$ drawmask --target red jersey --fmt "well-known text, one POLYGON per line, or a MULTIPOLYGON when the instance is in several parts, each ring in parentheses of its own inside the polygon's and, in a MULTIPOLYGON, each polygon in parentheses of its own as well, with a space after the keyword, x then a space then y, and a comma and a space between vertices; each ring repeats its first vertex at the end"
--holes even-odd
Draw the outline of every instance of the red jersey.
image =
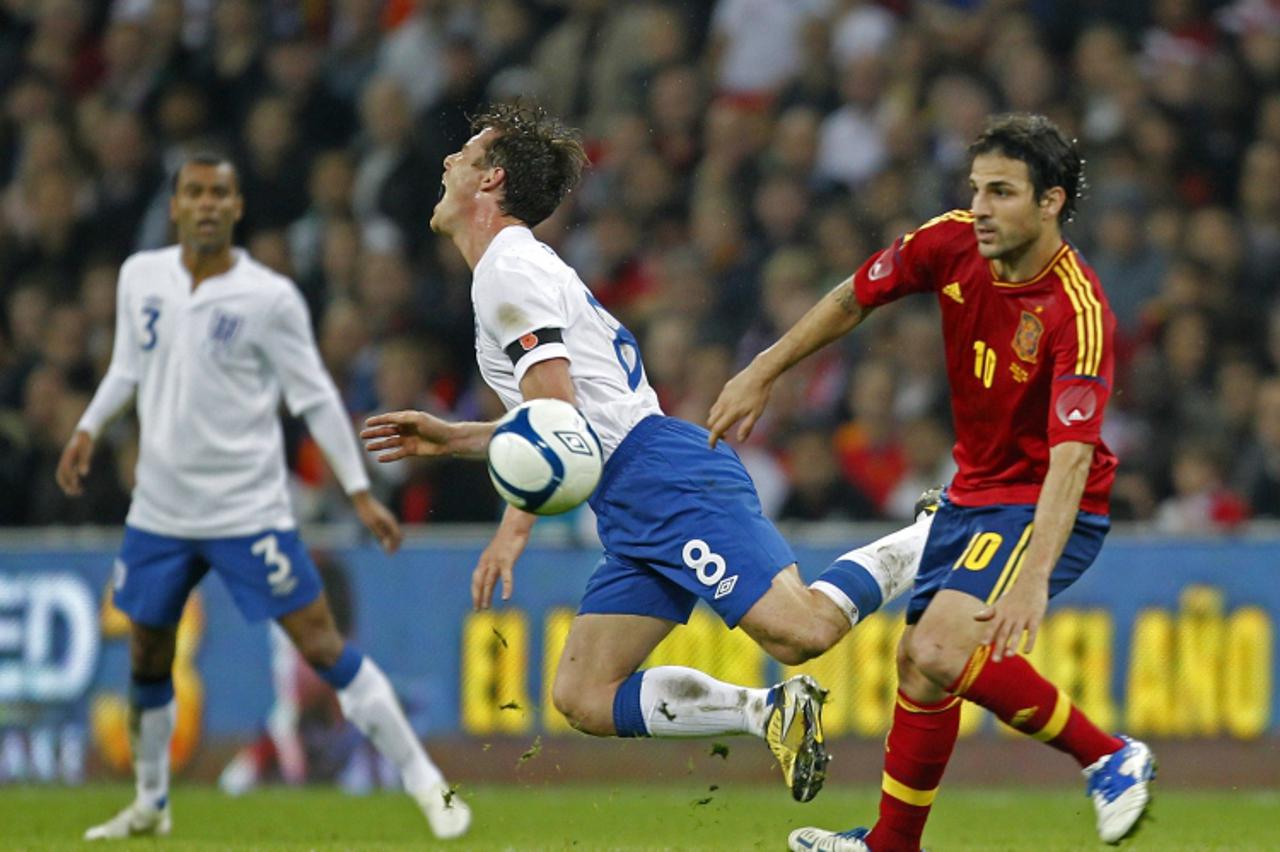
POLYGON ((860 305, 877 307, 910 293, 932 291, 940 304, 956 442, 952 453, 959 468, 949 488, 950 499, 962 506, 1036 503, 1048 468, 1050 447, 1066 440, 1094 444, 1095 450, 1080 508, 1106 515, 1117 459, 1100 437, 1105 405, 1110 395, 1114 371, 1114 317, 1094 271, 1065 242, 1039 274, 1024 282, 1002 282, 978 250, 971 211, 956 210, 935 218, 868 260, 854 275, 853 288, 860 305))

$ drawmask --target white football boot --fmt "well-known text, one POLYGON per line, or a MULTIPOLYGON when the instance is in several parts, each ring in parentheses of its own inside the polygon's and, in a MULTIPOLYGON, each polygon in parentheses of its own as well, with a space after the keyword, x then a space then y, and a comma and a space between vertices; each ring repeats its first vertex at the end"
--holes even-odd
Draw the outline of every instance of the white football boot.
POLYGON ((110 820, 88 829, 84 835, 84 840, 122 839, 135 836, 169 836, 172 827, 171 812, 167 802, 160 808, 151 807, 135 800, 110 820))
POLYGON ((413 797, 426 817, 431 828, 436 837, 442 839, 450 839, 462 836, 469 828, 471 821, 471 810, 458 794, 452 791, 448 784, 443 782, 430 788, 423 794, 413 797))
POLYGON ((1083 770, 1087 783, 1086 794, 1093 802, 1097 817, 1097 828, 1100 839, 1107 844, 1117 844, 1135 831, 1148 808, 1151 797, 1150 787, 1156 773, 1156 761, 1149 747, 1143 742, 1119 734, 1125 745, 1120 750, 1105 756, 1083 770))
POLYGON ((811 827, 793 830, 788 837, 788 849, 792 852, 871 852, 870 847, 864 842, 871 829, 861 827, 842 832, 837 832, 811 827))

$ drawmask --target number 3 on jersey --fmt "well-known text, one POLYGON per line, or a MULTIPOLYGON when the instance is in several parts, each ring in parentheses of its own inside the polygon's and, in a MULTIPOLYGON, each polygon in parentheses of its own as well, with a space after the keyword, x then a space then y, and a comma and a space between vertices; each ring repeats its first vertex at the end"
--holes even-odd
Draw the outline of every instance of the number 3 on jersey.
POLYGON ((147 336, 140 346, 143 351, 149 351, 153 349, 157 343, 157 339, 156 323, 160 315, 160 308, 155 305, 149 304, 143 307, 142 311, 146 318, 145 324, 143 330, 147 336))
POLYGON ((586 298, 603 321, 614 333, 613 345, 616 357, 626 377, 628 386, 633 391, 637 389, 644 374, 637 338, 605 309, 589 290, 586 298))

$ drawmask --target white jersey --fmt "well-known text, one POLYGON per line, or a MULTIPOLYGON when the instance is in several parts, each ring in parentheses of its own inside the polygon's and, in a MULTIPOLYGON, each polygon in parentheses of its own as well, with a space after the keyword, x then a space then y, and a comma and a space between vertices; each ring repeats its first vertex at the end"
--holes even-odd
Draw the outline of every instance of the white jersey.
POLYGON ((578 275, 548 246, 537 240, 526 226, 510 226, 497 233, 474 269, 472 298, 476 321, 476 351, 480 373, 508 409, 522 402, 519 383, 531 365, 553 358, 568 358, 577 405, 599 435, 606 460, 636 424, 649 415, 662 413, 657 397, 646 378, 635 337, 596 301, 578 275))
MULTIPOLYGON (((176 247, 134 254, 122 266, 118 285, 116 331, 111 367, 79 426, 94 436, 136 389, 141 432, 135 491, 126 523, 149 532, 177 537, 210 538, 249 535, 265 529, 289 529, 295 525, 288 496, 280 408, 282 396, 293 414, 321 412, 327 417, 341 401, 316 349, 305 304, 295 285, 237 249, 231 270, 205 280, 196 289, 176 247)), ((337 446, 335 470, 349 492, 368 486, 350 424, 343 412, 338 430, 345 438, 315 435, 323 445, 337 446)))

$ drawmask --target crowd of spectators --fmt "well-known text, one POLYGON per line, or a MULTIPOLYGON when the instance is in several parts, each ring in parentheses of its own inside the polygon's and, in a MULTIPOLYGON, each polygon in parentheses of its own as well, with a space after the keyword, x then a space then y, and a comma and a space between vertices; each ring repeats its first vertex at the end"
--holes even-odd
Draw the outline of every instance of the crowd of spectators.
MULTIPOLYGON (((307 297, 321 350, 355 421, 374 411, 417 406, 450 417, 493 417, 498 406, 474 370, 469 271, 453 247, 427 229, 445 157, 469 136, 467 117, 495 99, 535 98, 583 129, 592 163, 582 187, 538 231, 640 340, 648 374, 668 412, 701 423, 724 381, 874 250, 944 210, 967 205, 967 144, 993 111, 1042 111, 1082 143, 1090 189, 1067 233, 1098 272, 1119 320, 1117 380, 1104 435, 1122 459, 1113 514, 1177 532, 1229 531, 1250 518, 1280 517, 1280 4, 1272 0, 1075 0, 232 0, 0 0, 0 524, 120 523, 126 509, 136 451, 136 423, 124 417, 101 440, 86 500, 66 501, 54 486, 53 464, 111 356, 116 269, 128 253, 169 243, 168 176, 189 152, 211 148, 235 157, 247 206, 237 240, 258 259, 294 279, 307 297)), ((951 432, 935 304, 920 297, 881 311, 863 328, 790 373, 744 453, 770 514, 785 519, 905 519, 919 490, 949 477, 951 432)), ((447 462, 380 469, 377 482, 407 522, 493 520, 499 508, 481 465, 447 462)), ((333 519, 343 506, 312 440, 290 422, 290 462, 304 519, 333 519)))

